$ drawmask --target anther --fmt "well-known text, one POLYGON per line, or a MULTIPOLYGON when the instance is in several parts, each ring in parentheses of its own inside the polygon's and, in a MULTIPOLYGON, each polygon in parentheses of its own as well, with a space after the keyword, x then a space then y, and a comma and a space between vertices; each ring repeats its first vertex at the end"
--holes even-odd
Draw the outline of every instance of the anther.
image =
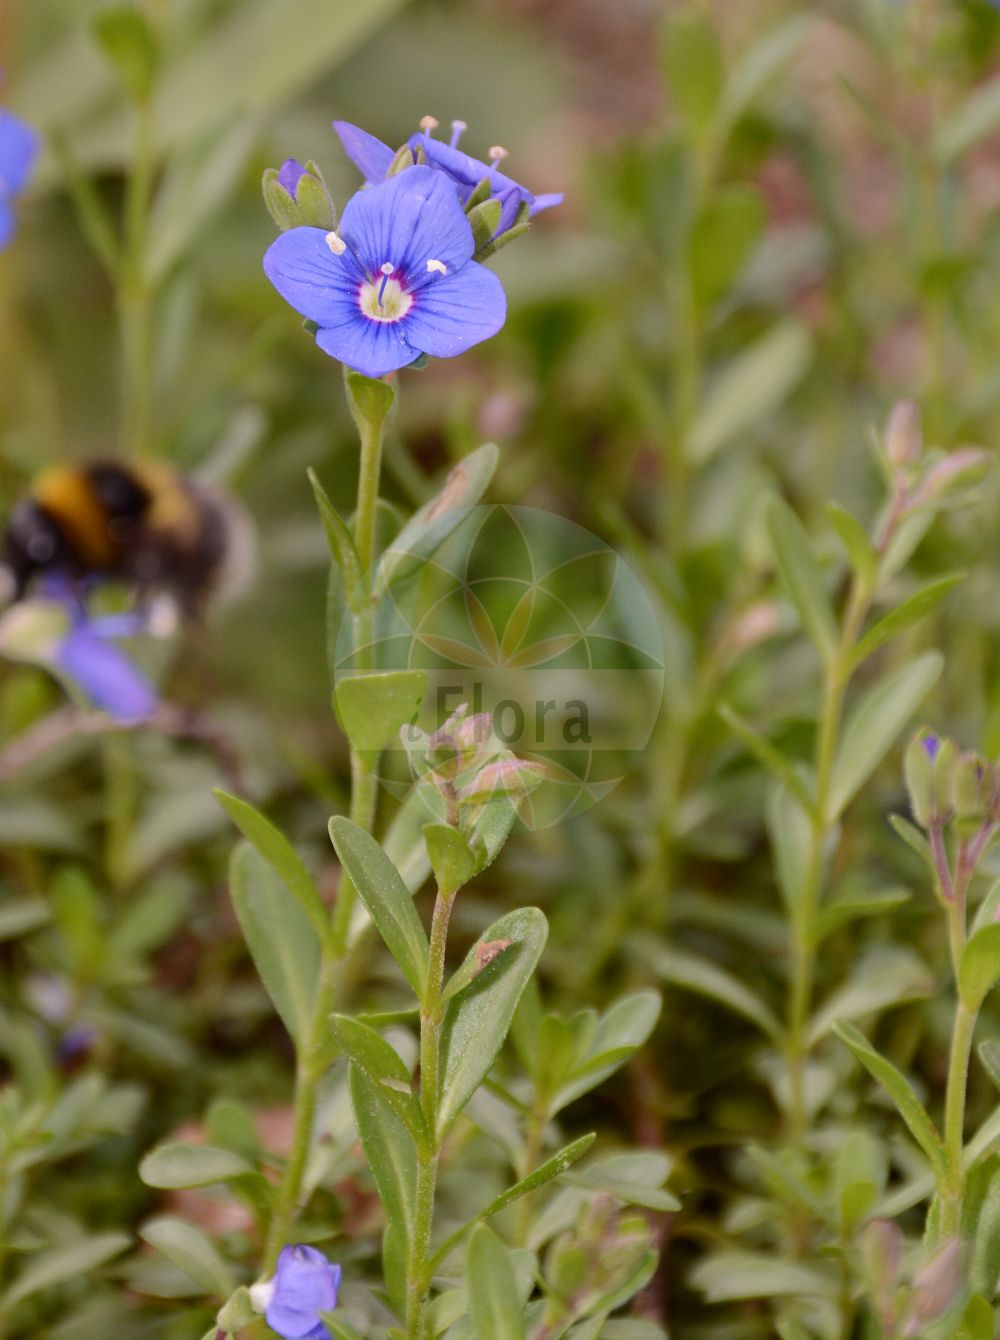
POLYGON ((449 147, 456 148, 462 133, 464 132, 467 127, 466 122, 459 120, 455 120, 451 122, 452 129, 452 133, 449 147))
POLYGON ((384 292, 390 277, 393 273, 395 268, 393 263, 387 261, 380 267, 380 271, 383 277, 378 294, 378 303, 381 307, 384 292))
POLYGON ((334 231, 327 233, 325 239, 328 246, 332 253, 339 256, 343 254, 347 247, 347 243, 334 231))
POLYGON ((488 150, 489 158, 497 162, 508 156, 508 152, 503 146, 495 145, 488 150))
POLYGON ((443 275, 447 274, 447 266, 442 261, 435 259, 428 259, 426 263, 426 268, 428 272, 435 272, 443 275))
POLYGON ((439 121, 434 117, 430 115, 425 115, 419 123, 421 128, 425 133, 430 134, 439 125, 439 121))

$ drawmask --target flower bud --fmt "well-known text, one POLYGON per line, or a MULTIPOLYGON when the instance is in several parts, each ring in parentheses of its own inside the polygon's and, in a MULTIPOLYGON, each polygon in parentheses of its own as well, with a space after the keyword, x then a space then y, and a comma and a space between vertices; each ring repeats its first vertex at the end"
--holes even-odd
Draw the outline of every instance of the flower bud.
POLYGON ((915 402, 911 400, 904 400, 897 403, 891 412, 886 429, 885 439, 886 455, 891 465, 897 468, 903 468, 913 464, 919 459, 922 448, 922 438, 920 412, 915 402))
POLYGON ((917 1337, 922 1335, 929 1324, 942 1317, 957 1300, 962 1281, 961 1261, 963 1248, 961 1238, 953 1237, 946 1240, 917 1273, 914 1279, 908 1317, 903 1332, 904 1337, 917 1337))
POLYGON ((937 736, 926 730, 922 730, 912 740, 904 755, 904 775, 913 817, 917 824, 925 828, 930 824, 934 807, 934 763, 939 751, 940 743, 937 736))
POLYGON ((991 461, 990 453, 978 448, 969 447, 955 451, 933 465, 924 478, 912 501, 916 507, 940 500, 959 485, 970 485, 978 481, 985 473, 991 461))
POLYGON ((982 819, 990 808, 993 778, 986 761, 972 751, 965 751, 958 759, 954 767, 952 778, 952 795, 956 817, 960 819, 982 819))
POLYGON ((861 1236, 861 1252, 864 1271, 882 1329, 888 1335, 895 1334, 896 1316, 896 1294, 900 1280, 902 1256, 902 1232, 892 1221, 875 1219, 868 1224, 861 1236))
POLYGON ((545 768, 540 764, 511 756, 494 761, 482 768, 473 781, 459 793, 459 801, 464 804, 484 804, 496 795, 505 794, 513 798, 520 798, 528 795, 540 785, 545 777, 545 768))
POLYGON ((336 228, 336 211, 332 197, 316 164, 311 161, 304 167, 294 159, 287 159, 280 169, 269 168, 264 173, 262 186, 265 202, 276 224, 283 231, 302 226, 320 227, 328 231, 336 228))

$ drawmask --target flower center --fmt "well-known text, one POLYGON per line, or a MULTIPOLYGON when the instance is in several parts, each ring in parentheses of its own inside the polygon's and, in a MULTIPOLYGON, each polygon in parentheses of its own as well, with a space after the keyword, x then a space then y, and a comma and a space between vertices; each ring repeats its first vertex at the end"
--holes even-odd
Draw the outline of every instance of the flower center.
POLYGON ((412 295, 404 289, 398 279, 394 278, 395 266, 390 262, 385 262, 380 268, 380 278, 376 277, 364 282, 359 289, 359 304, 363 313, 372 320, 384 322, 396 322, 403 318, 413 305, 412 295))

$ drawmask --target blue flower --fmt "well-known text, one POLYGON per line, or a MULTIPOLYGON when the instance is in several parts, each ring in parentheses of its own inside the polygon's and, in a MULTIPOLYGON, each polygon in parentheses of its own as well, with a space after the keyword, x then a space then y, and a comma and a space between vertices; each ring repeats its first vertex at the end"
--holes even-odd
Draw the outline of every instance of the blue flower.
POLYGON ((294 228, 278 237, 264 256, 264 272, 286 301, 316 326, 316 342, 325 352, 373 379, 416 361, 421 354, 450 358, 497 333, 506 318, 506 297, 497 276, 472 260, 474 245, 471 227, 446 178, 428 167, 412 167, 369 190, 357 193, 346 206, 338 233, 310 227, 294 228))
POLYGON ((93 706, 121 720, 132 721, 143 720, 152 714, 158 702, 151 686, 126 655, 111 639, 143 631, 143 621, 138 614, 90 618, 82 609, 72 612, 69 629, 56 646, 53 655, 53 667, 73 683, 93 706))
POLYGON ((26 184, 38 151, 39 141, 36 131, 6 109, 0 109, 0 248, 6 246, 13 237, 16 227, 16 219, 12 205, 13 200, 22 192, 26 184))
POLYGON ((940 749, 940 741, 938 736, 933 733, 929 733, 923 738, 922 743, 924 749, 928 757, 932 762, 935 761, 940 749))
POLYGON ((285 1340, 328 1340, 329 1332, 319 1318, 319 1313, 332 1311, 336 1305, 342 1267, 330 1263, 320 1251, 307 1245, 286 1245, 280 1252, 265 1314, 268 1325, 285 1340))
MULTIPOLYGON (((499 164, 506 155, 499 147, 492 149, 489 164, 466 154, 457 147, 466 124, 460 121, 452 122, 452 134, 449 143, 435 139, 431 132, 436 124, 432 118, 425 118, 425 129, 412 135, 408 143, 413 152, 422 151, 431 167, 445 174, 456 186, 459 198, 464 204, 481 181, 488 179, 491 185, 490 195, 501 202, 500 220, 494 236, 498 236, 512 227, 523 205, 527 205, 530 217, 563 201, 562 193, 536 195, 499 170, 499 164)), ((383 180, 395 156, 394 151, 375 137, 350 123, 339 121, 333 124, 347 155, 362 173, 368 186, 383 180)))

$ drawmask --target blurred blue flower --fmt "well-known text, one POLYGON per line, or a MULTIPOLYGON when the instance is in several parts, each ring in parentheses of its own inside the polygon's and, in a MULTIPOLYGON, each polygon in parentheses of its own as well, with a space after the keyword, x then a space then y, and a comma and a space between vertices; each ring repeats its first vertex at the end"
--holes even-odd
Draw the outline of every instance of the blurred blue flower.
POLYGON ((39 138, 36 131, 7 109, 0 109, 0 248, 6 246, 13 237, 16 227, 16 218, 12 203, 25 187, 39 148, 39 138))
POLYGON ((506 318, 506 297, 497 276, 472 260, 474 245, 471 227, 446 178, 428 167, 413 167, 366 191, 358 192, 345 207, 339 233, 308 227, 294 228, 278 237, 264 256, 264 272, 286 301, 316 326, 316 342, 325 352, 373 379, 416 361, 421 354, 450 358, 497 333, 506 318))
MULTIPOLYGON (((523 204, 528 206, 529 217, 562 202, 562 193, 536 195, 499 170, 499 164, 506 155, 499 147, 492 150, 489 164, 466 154, 457 147, 465 122, 453 121, 451 138, 448 143, 433 138, 433 119, 426 119, 426 129, 412 135, 407 143, 414 152, 422 150, 430 166, 448 176, 456 186, 459 198, 464 204, 481 181, 488 178, 491 186, 490 195, 501 202, 500 220, 494 236, 498 236, 512 227, 523 204)), ((362 173, 368 186, 382 181, 395 156, 394 151, 369 133, 347 122, 337 121, 333 125, 349 158, 362 173)))
POLYGON ((147 718, 157 706, 156 696, 151 686, 126 655, 111 639, 143 631, 144 622, 138 614, 90 618, 85 611, 78 608, 72 612, 69 629, 53 651, 53 666, 75 684, 93 706, 120 720, 136 721, 147 718))
POLYGON ((940 742, 939 738, 936 734, 930 733, 922 739, 923 747, 929 759, 933 762, 936 758, 940 748, 940 742))
POLYGON ((333 1264, 318 1250, 307 1245, 286 1245, 279 1254, 273 1284, 265 1312, 267 1324, 285 1340, 328 1340, 329 1332, 319 1318, 319 1313, 332 1311, 336 1305, 342 1267, 333 1264))

